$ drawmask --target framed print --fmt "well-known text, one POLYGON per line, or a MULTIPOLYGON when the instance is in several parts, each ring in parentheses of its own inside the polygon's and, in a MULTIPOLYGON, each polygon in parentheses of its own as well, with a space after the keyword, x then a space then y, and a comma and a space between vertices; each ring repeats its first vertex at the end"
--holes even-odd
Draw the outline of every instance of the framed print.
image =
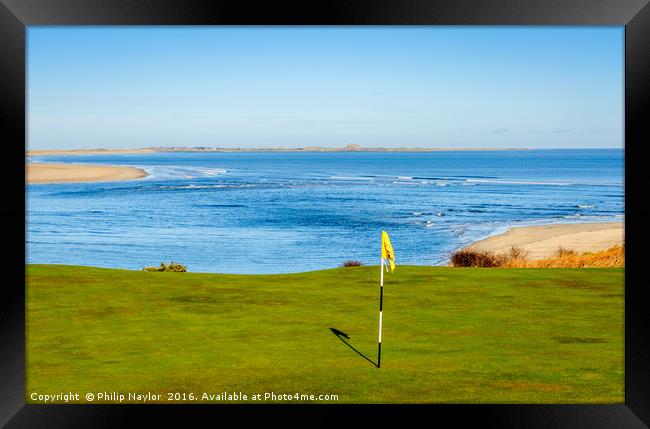
POLYGON ((452 2, 270 4, 222 2, 4 1, 0 8, 2 35, 2 115, 7 202, 1 207, 8 237, 2 319, 2 376, 0 422, 8 427, 113 427, 158 419, 185 425, 188 418, 292 418, 296 412, 330 425, 352 416, 398 423, 405 415, 498 427, 645 427, 650 422, 647 317, 642 298, 646 226, 644 144, 647 139, 649 8, 646 1, 452 2))

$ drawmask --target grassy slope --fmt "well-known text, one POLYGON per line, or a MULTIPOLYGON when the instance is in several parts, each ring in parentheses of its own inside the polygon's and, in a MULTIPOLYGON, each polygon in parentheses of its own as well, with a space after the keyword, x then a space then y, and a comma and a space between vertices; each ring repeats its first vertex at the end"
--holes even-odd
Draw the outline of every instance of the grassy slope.
POLYGON ((483 269, 400 266, 385 278, 382 368, 378 369, 349 348, 330 332, 330 326, 350 335, 350 344, 376 362, 378 267, 358 267, 297 274, 265 276, 186 273, 153 273, 83 267, 32 265, 27 268, 27 392, 54 393, 69 391, 83 392, 207 392, 240 391, 250 395, 261 392, 339 394, 340 402, 533 403, 558 403, 575 402, 620 403, 624 401, 624 270, 620 269, 483 269))

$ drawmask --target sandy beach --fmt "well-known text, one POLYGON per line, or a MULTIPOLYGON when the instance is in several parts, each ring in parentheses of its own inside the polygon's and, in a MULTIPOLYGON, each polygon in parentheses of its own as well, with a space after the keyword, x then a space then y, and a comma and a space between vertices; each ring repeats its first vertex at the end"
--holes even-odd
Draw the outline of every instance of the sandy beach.
POLYGON ((481 250, 496 253, 507 253, 513 246, 525 250, 529 259, 534 260, 552 256, 560 247, 567 250, 573 250, 577 252, 600 251, 624 243, 624 222, 608 222, 603 223, 559 224, 511 228, 507 232, 478 241, 466 247, 467 250, 481 250))
POLYGON ((73 164, 36 164, 28 163, 26 166, 26 181, 30 184, 61 183, 113 181, 130 180, 140 178, 147 176, 147 172, 139 168, 129 167, 105 166, 95 165, 73 164))

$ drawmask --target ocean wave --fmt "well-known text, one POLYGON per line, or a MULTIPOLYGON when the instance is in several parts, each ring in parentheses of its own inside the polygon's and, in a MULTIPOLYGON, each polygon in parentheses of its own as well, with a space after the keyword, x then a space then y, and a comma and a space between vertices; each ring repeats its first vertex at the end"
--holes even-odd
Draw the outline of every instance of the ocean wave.
POLYGON ((353 180, 364 181, 369 181, 374 180, 374 177, 366 176, 330 176, 330 179, 335 180, 348 180, 355 181, 353 180))
POLYGON ((173 188, 178 189, 202 189, 221 188, 225 188, 229 186, 227 185, 220 184, 210 185, 197 185, 191 184, 189 185, 185 185, 173 187, 173 188))
POLYGON ((196 168, 196 170, 206 175, 210 176, 219 175, 227 173, 228 170, 220 168, 196 168))
POLYGON ((548 182, 538 181, 516 180, 510 180, 488 179, 466 179, 466 183, 477 183, 500 184, 528 185, 539 185, 562 186, 568 186, 572 183, 564 182, 548 182))
POLYGON ((416 182, 404 181, 393 181, 392 184, 402 185, 406 185, 415 186, 419 185, 421 183, 416 182))
POLYGON ((138 168, 142 168, 153 177, 164 180, 181 178, 184 179, 198 179, 218 176, 228 173, 228 169, 220 168, 197 167, 185 166, 136 166, 138 168))
POLYGON ((147 174, 147 175, 139 179, 142 180, 151 180, 157 178, 155 174, 155 168, 148 166, 143 166, 139 167, 136 167, 143 169, 147 174))
POLYGON ((238 204, 194 204, 193 206, 197 208, 241 208, 246 206, 239 204, 238 204))
POLYGON ((439 180, 445 180, 449 179, 445 177, 441 177, 423 176, 413 176, 412 179, 421 180, 426 180, 430 181, 439 180))
MULTIPOLYGON (((230 189, 237 188, 248 188, 267 187, 269 186, 254 184, 204 184, 206 185, 198 184, 190 184, 186 185, 165 185, 157 187, 157 189, 172 190, 179 190, 188 189, 192 190, 199 189, 221 189, 226 188, 230 189)), ((288 188, 292 186, 284 186, 288 188)))
POLYGON ((459 177, 473 179, 498 179, 498 177, 497 176, 483 175, 465 175, 461 176, 457 176, 459 177))
POLYGON ((563 182, 547 182, 535 181, 513 180, 504 180, 482 179, 467 179, 466 182, 471 183, 482 183, 499 184, 532 185, 545 185, 562 186, 566 186, 571 185, 571 183, 563 182))

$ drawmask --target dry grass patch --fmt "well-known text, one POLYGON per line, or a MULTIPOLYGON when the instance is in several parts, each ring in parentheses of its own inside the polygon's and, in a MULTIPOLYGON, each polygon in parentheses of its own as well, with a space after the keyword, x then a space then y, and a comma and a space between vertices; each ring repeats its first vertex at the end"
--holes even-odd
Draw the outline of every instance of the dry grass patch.
POLYGON ((485 251, 467 250, 462 250, 454 253, 451 258, 450 265, 454 267, 492 267, 515 268, 601 268, 624 267, 625 254, 624 245, 618 245, 602 251, 581 253, 570 250, 559 248, 553 256, 536 260, 530 260, 526 252, 519 248, 513 246, 507 254, 497 254, 485 251))

